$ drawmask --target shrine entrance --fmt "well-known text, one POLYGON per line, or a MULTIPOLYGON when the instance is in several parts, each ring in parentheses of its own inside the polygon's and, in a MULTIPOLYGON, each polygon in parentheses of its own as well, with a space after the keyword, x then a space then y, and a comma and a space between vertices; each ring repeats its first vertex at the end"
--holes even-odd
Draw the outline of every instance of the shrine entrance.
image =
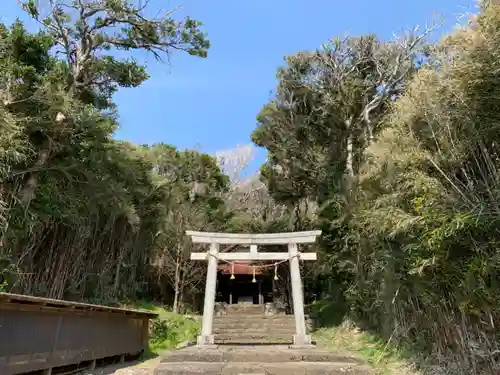
MULTIPOLYGON (((255 264, 255 262, 247 261, 235 261, 230 263, 224 262, 218 264, 217 287, 216 302, 221 302, 229 304, 242 304, 240 303, 261 305, 273 301, 274 280, 272 276, 264 266, 255 264)), ((235 250, 248 250, 248 248, 231 246, 220 252, 225 254, 229 253, 236 254, 235 250)))
POLYGON ((261 299, 259 291, 260 283, 252 283, 252 277, 248 275, 238 275, 237 279, 231 279, 228 275, 220 274, 218 276, 216 302, 220 302, 230 304, 246 303, 249 304, 261 304, 261 299))
POLYGON ((264 269, 270 266, 274 269, 274 278, 276 278, 277 266, 282 263, 289 262, 294 315, 296 332, 292 339, 295 346, 311 345, 311 337, 306 334, 306 330, 302 284, 299 260, 316 260, 316 253, 302 253, 298 251, 298 244, 314 243, 321 231, 262 234, 236 234, 187 231, 186 234, 191 237, 193 243, 211 244, 208 252, 191 254, 191 260, 206 260, 208 264, 203 315, 202 332, 198 339, 198 346, 214 346, 214 337, 212 331, 215 304, 216 300, 230 304, 239 303, 264 304, 267 298, 272 298, 272 283, 270 295, 268 291, 264 269), (287 245, 288 252, 258 252, 258 245, 287 245), (229 245, 249 245, 249 252, 228 252, 219 250, 220 244, 229 245))

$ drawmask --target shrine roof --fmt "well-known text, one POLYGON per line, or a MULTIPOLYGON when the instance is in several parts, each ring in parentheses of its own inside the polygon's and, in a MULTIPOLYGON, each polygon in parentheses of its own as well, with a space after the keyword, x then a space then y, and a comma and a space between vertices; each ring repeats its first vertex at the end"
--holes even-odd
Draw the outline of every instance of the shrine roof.
MULTIPOLYGON (((236 263, 234 263, 234 269, 232 264, 225 263, 217 265, 219 270, 222 274, 230 274, 234 273, 236 275, 249 275, 253 274, 253 267, 251 266, 251 262, 239 261, 236 263)), ((262 275, 263 271, 258 267, 254 270, 256 275, 262 275)))
MULTIPOLYGON (((255 263, 255 261, 247 260, 237 260, 230 263, 222 263, 218 265, 218 270, 223 274, 230 274, 234 273, 236 275, 253 275, 253 268, 251 265, 255 263)), ((227 246, 220 250, 220 253, 228 253, 237 252, 240 250, 248 251, 250 245, 242 245, 237 244, 233 245, 227 246)), ((260 267, 256 267, 255 272, 256 275, 263 275, 264 273, 260 267)))

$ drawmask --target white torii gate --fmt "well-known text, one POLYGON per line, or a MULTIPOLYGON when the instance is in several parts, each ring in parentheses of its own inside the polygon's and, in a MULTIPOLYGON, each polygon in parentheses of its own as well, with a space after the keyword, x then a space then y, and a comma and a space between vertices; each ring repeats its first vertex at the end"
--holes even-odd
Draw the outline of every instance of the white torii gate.
POLYGON ((312 231, 265 234, 247 234, 217 233, 190 231, 185 231, 194 243, 210 244, 210 250, 205 253, 191 253, 191 260, 208 260, 202 327, 201 334, 198 338, 198 346, 213 346, 215 342, 212 330, 216 292, 217 272, 218 260, 233 261, 241 260, 268 261, 289 260, 292 290, 293 308, 295 319, 296 332, 293 338, 294 346, 311 345, 311 336, 307 334, 306 329, 302 280, 300 273, 299 260, 317 260, 316 253, 302 253, 298 251, 297 244, 314 243, 317 237, 321 235, 321 231, 312 231), (250 245, 250 251, 246 253, 219 253, 219 244, 231 244, 250 245), (258 245, 288 245, 288 252, 258 253, 258 245))

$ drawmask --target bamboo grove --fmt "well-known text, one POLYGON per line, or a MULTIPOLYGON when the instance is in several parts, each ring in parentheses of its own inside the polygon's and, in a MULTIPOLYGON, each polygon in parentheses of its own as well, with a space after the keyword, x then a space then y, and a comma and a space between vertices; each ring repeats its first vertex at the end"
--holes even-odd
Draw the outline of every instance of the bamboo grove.
MULTIPOLYGON (((180 23, 172 19, 148 20, 141 15, 141 10, 120 2, 81 2, 57 4, 47 17, 40 15, 34 2, 27 2, 24 9, 42 25, 38 33, 29 33, 19 20, 10 26, 0 25, 0 213, 1 241, 0 276, 5 290, 58 298, 110 301, 128 298, 169 298, 172 288, 166 292, 164 284, 169 285, 164 272, 163 250, 181 244, 185 228, 215 226, 223 223, 220 196, 227 187, 227 179, 220 171, 213 158, 195 151, 179 151, 167 145, 142 146, 112 139, 118 124, 112 94, 120 87, 136 87, 148 77, 146 70, 131 59, 118 60, 112 56, 112 50, 147 50, 162 58, 175 49, 203 57, 209 45, 199 28, 200 22, 188 19, 180 23), (121 26, 122 34, 115 33, 116 26, 121 26)), ((197 280, 183 284, 183 275, 179 273, 177 293, 192 294, 197 280)))
POLYGON ((323 309, 332 315, 343 313, 365 329, 375 330, 387 344, 403 347, 422 356, 429 374, 491 374, 499 372, 500 316, 499 283, 500 272, 498 216, 500 158, 498 154, 500 31, 500 6, 483 3, 480 13, 461 28, 434 44, 425 43, 425 35, 433 30, 415 30, 391 42, 380 41, 375 35, 333 40, 319 50, 290 56, 278 73, 279 82, 274 99, 264 107, 258 117, 259 124, 252 136, 255 143, 268 149, 269 157, 261 172, 275 201, 293 206, 305 201, 316 204, 316 224, 323 228, 322 261, 309 285, 317 291, 323 309), (324 305, 329 298, 332 307, 324 305))

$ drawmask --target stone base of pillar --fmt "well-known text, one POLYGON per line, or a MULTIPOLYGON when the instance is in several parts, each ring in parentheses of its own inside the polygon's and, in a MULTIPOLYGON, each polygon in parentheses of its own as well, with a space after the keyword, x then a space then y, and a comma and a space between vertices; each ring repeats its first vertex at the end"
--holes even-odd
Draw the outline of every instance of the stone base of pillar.
POLYGON ((300 349, 313 348, 316 346, 312 343, 312 339, 310 335, 293 335, 293 345, 290 346, 290 348, 295 349, 300 349))
POLYGON ((215 345, 214 335, 199 335, 197 341, 197 346, 201 348, 217 348, 217 345, 215 345))

